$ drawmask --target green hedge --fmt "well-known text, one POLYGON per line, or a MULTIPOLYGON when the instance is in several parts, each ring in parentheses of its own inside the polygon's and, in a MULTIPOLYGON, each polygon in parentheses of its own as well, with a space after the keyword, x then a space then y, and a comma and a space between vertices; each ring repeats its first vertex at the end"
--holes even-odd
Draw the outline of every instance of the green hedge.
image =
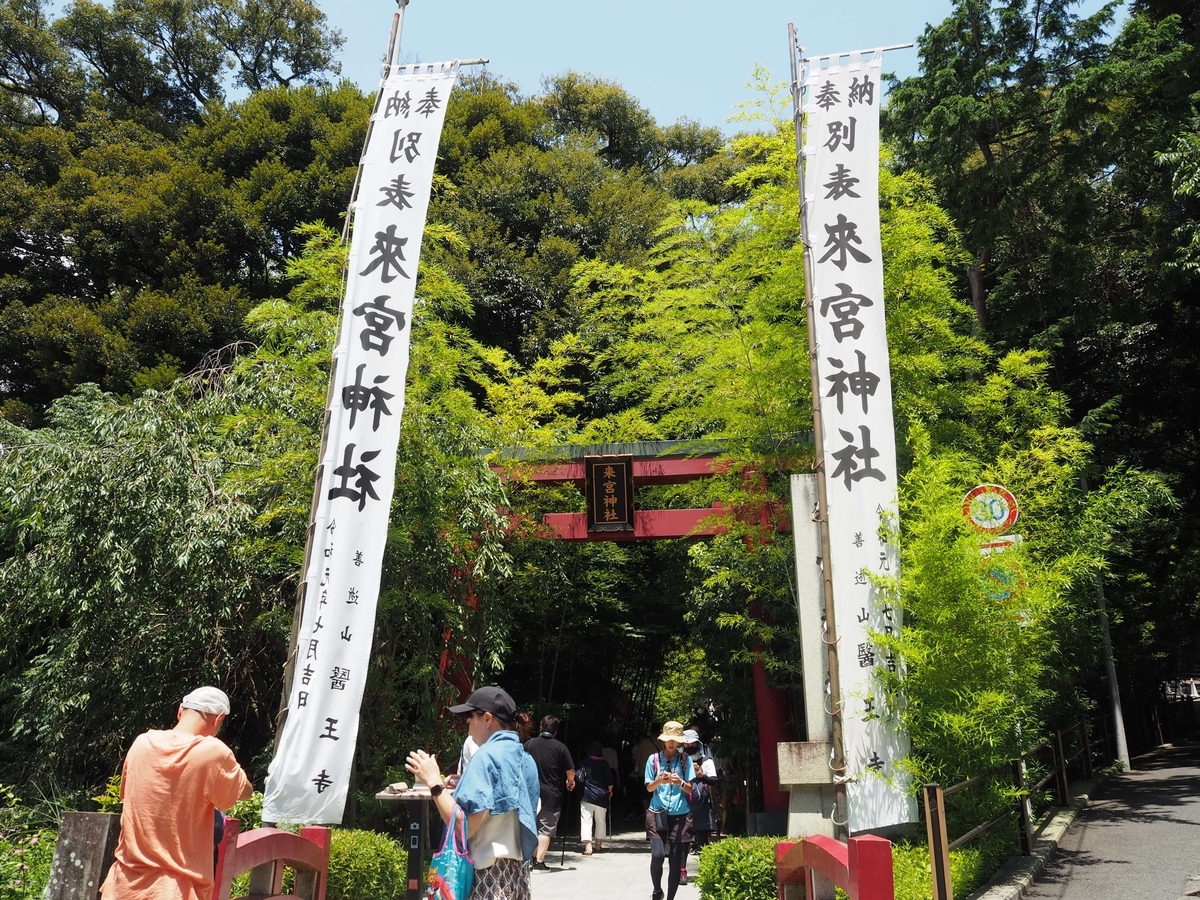
MULTIPOLYGON (((991 878, 1004 862, 1016 852, 1015 835, 1001 828, 987 832, 961 848, 951 851, 950 856, 951 879, 955 897, 965 897, 991 878)), ((893 865, 897 900, 929 900, 932 896, 932 878, 928 847, 923 843, 895 843, 893 849, 893 865)))
POLYGON ((747 838, 729 837, 703 847, 699 855, 697 882, 702 900, 776 900, 775 876, 775 846, 780 839, 776 837, 753 837, 747 838))
POLYGON ((329 879, 326 895, 327 900, 378 900, 404 897, 407 886, 407 851, 397 842, 383 835, 368 831, 335 829, 332 838, 329 879))

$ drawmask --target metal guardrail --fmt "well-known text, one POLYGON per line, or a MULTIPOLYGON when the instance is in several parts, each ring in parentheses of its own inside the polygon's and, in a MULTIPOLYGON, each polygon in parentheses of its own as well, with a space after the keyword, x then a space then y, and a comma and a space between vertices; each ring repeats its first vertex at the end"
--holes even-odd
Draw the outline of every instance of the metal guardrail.
MULTIPOLYGON (((1026 751, 1017 758, 957 784, 944 788, 937 783, 925 784, 923 792, 933 885, 934 900, 953 900, 953 886, 950 872, 949 853, 1012 817, 1016 816, 1020 851, 1025 857, 1032 854, 1034 844, 1030 797, 1053 782, 1058 805, 1065 806, 1070 803, 1070 791, 1067 775, 1068 767, 1074 760, 1082 758, 1083 776, 1090 778, 1093 773, 1093 761, 1097 745, 1092 742, 1089 727, 1089 718, 1085 717, 1070 727, 1057 730, 1051 737, 1026 751), (952 840, 949 839, 945 811, 945 798, 988 780, 1009 777, 1014 790, 1014 801, 1009 809, 952 840), (1026 785, 1027 760, 1048 749, 1052 755, 1052 763, 1046 774, 1030 787, 1026 785), (1079 747, 1068 756, 1064 751, 1064 735, 1077 732, 1079 736, 1079 747)), ((1103 732, 1102 754, 1111 751, 1106 717, 1098 716, 1103 732)))

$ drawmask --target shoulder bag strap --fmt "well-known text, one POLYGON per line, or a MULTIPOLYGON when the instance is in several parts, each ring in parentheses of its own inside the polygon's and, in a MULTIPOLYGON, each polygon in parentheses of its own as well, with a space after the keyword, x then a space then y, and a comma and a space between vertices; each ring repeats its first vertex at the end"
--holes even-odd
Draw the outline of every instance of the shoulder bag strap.
POLYGON ((461 823, 461 832, 456 831, 455 839, 462 842, 455 849, 458 854, 463 857, 474 866, 474 863, 469 851, 468 837, 469 823, 467 814, 455 803, 455 810, 454 815, 459 815, 461 823))
POLYGON ((448 846, 456 850, 457 848, 457 839, 456 818, 459 813, 459 807, 455 804, 451 820, 445 827, 443 837, 443 841, 439 852, 444 853, 448 846))

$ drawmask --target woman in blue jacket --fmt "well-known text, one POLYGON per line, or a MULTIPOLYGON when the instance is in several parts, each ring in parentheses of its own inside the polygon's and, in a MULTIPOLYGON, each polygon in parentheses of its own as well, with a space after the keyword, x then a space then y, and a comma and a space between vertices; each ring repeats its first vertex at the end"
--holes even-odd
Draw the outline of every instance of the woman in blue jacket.
POLYGON ((477 689, 464 704, 450 708, 450 712, 467 718, 469 733, 478 745, 452 793, 446 790, 436 759, 422 749, 409 754, 406 763, 407 770, 429 787, 433 801, 444 822, 450 823, 456 804, 467 817, 468 850, 475 866, 475 881, 468 900, 531 900, 528 863, 537 844, 536 810, 540 787, 536 765, 522 746, 513 725, 516 708, 512 698, 500 688, 492 686, 477 689))

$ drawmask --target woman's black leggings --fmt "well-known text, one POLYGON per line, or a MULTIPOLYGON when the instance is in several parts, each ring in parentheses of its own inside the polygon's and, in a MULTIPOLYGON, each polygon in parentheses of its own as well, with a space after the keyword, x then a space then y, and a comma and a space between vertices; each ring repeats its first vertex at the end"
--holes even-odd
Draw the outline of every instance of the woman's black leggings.
POLYGON ((652 838, 651 843, 651 864, 650 871, 655 892, 662 891, 661 885, 664 860, 668 863, 668 880, 666 900, 674 900, 680 881, 680 873, 686 859, 688 844, 681 842, 665 842, 659 838, 652 838))

